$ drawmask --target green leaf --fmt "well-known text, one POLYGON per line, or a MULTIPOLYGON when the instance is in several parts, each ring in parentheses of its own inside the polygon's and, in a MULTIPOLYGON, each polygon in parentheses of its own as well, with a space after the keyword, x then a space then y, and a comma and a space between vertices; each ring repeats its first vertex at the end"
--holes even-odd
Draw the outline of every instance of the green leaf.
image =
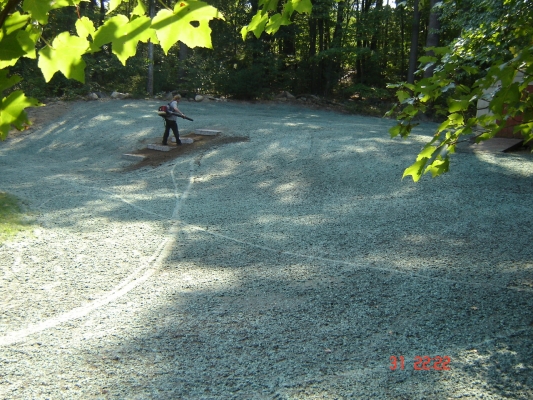
POLYGON ((27 31, 28 30, 25 30, 17 32, 17 39, 20 45, 23 52, 23 56, 31 59, 35 59, 36 57, 35 47, 36 43, 36 37, 32 33, 27 31))
POLYGON ((414 182, 418 181, 422 175, 422 171, 425 165, 428 160, 427 158, 423 158, 417 161, 405 170, 403 174, 402 179, 406 177, 407 176, 411 176, 414 182))
POLYGON ((403 102, 411 97, 409 93, 403 90, 398 90, 396 93, 398 99, 400 103, 404 103, 403 102))
POLYGON ((129 19, 124 15, 121 14, 108 19, 107 19, 104 24, 97 29, 93 36, 93 41, 90 48, 94 51, 99 51, 100 47, 106 44, 111 43, 118 38, 118 30, 123 26, 129 23, 129 19))
POLYGON ((35 99, 26 97, 22 91, 18 90, 13 92, 8 96, 2 99, 0 103, 0 140, 5 140, 12 125, 14 125, 17 129, 22 130, 25 124, 30 124, 24 109, 28 107, 32 107, 37 105, 40 103, 35 99))
POLYGON ((24 0, 22 8, 26 12, 30 14, 33 19, 44 25, 48 23, 48 14, 50 10, 69 6, 73 6, 78 4, 82 1, 88 1, 86 0, 24 0))
POLYGON ((215 8, 202 1, 194 1, 178 1, 175 6, 173 11, 164 9, 159 11, 152 21, 152 28, 156 30, 156 34, 166 55, 170 47, 178 41, 181 41, 189 47, 199 47, 212 48, 211 37, 211 30, 208 22, 215 18, 224 19, 223 15, 215 8), (195 27, 190 23, 195 22, 195 27))
POLYGON ((284 17, 281 14, 277 13, 279 14, 275 14, 269 19, 268 23, 265 28, 265 32, 268 34, 272 34, 278 31, 281 25, 287 25, 291 24, 289 19, 284 17))
POLYGON ((109 0, 109 4, 107 12, 107 14, 111 13, 113 11, 124 1, 128 2, 130 0, 109 0))
MULTIPOLYGON (((291 0, 292 6, 294 10, 300 13, 304 13, 311 14, 312 9, 312 5, 311 0, 291 0)), ((338 3, 341 0, 337 0, 338 3)))
POLYGON ((453 113, 448 116, 448 120, 450 121, 450 125, 463 125, 464 123, 464 119, 463 115, 457 113, 453 113))
POLYGON ((274 11, 277 9, 278 1, 279 0, 260 0, 258 5, 261 6, 262 6, 262 13, 266 14, 269 11, 274 11))
POLYGON ((88 36, 94 37, 95 33, 95 29, 94 24, 90 19, 86 17, 82 17, 82 18, 77 20, 75 25, 76 29, 77 35, 82 38, 87 39, 88 36))
POLYGON ((429 63, 435 63, 437 60, 437 58, 433 56, 422 56, 419 58, 419 62, 424 64, 429 63))
POLYGON ((26 14, 22 15, 18 11, 8 16, 4 23, 3 27, 4 33, 8 35, 17 30, 23 28, 27 24, 30 16, 26 14))
POLYGON ((48 13, 52 8, 52 1, 34 0, 24 0, 23 5, 23 10, 31 15, 33 19, 44 25, 48 23, 48 13))
POLYGON ((472 75, 477 73, 479 72, 478 68, 466 65, 463 65, 461 68, 465 70, 468 73, 472 75))
POLYGON ((523 123, 515 126, 513 130, 514 133, 521 133, 525 139, 524 143, 526 143, 533 139, 533 122, 528 122, 530 123, 523 123))
POLYGON ((452 99, 450 98, 448 102, 449 106, 448 109, 450 113, 454 113, 467 110, 470 104, 469 100, 458 100, 452 99))
POLYGON ((437 131, 440 132, 444 130, 450 125, 451 121, 448 119, 446 119, 446 120, 442 122, 440 126, 438 127, 437 131))
POLYGON ((99 47, 108 43, 112 43, 112 51, 119 59, 124 66, 128 58, 135 55, 138 42, 146 42, 150 40, 154 43, 158 43, 158 39, 155 35, 155 30, 150 27, 151 21, 148 16, 143 16, 135 18, 130 21, 125 15, 120 14, 109 19, 95 32, 93 42, 91 46, 92 51, 98 51, 99 47))
POLYGON ((77 80, 83 83, 85 82, 85 75, 84 70, 86 65, 82 57, 86 52, 89 47, 89 43, 85 38, 81 38, 77 36, 72 36, 67 32, 61 32, 54 40, 51 48, 47 46, 40 50, 38 65, 42 72, 46 82, 49 82, 53 76, 57 71, 61 71, 67 78, 77 80))
POLYGON ((393 127, 389 129, 389 132, 392 139, 400 134, 401 127, 402 126, 398 124, 393 127))
POLYGON ((248 33, 249 32, 253 32, 258 39, 264 31, 265 32, 272 35, 277 32, 282 25, 291 25, 291 17, 294 12, 305 13, 310 14, 312 10, 312 5, 311 0, 288 0, 284 5, 282 14, 277 13, 269 18, 268 15, 268 11, 276 11, 278 7, 278 0, 261 0, 258 6, 263 6, 253 17, 249 25, 242 28, 240 33, 244 41, 248 33))
POLYGON ((15 65, 19 58, 22 57, 26 53, 22 47, 19 41, 18 36, 19 33, 25 31, 16 31, 8 35, 4 36, 0 42, 0 69, 2 69, 15 65))
POLYGON ((150 28, 152 20, 147 16, 141 16, 132 20, 127 24, 121 27, 117 32, 118 39, 113 40, 112 52, 119 58, 123 65, 126 65, 127 58, 134 56, 136 53, 138 42, 147 42, 150 40, 155 43, 159 43, 158 42, 154 29, 150 28))
POLYGON ((434 178, 446 172, 448 172, 449 168, 449 159, 447 155, 443 160, 440 156, 430 164, 426 169, 424 173, 428 173, 429 172, 431 173, 433 178, 434 178))
POLYGON ((247 28, 247 32, 253 32, 257 39, 258 38, 259 38, 265 27, 268 21, 268 14, 264 14, 257 13, 252 19, 250 23, 247 28))
POLYGON ((416 159, 418 161, 424 158, 427 159, 431 158, 433 154, 437 149, 437 147, 435 147, 430 144, 426 144, 419 154, 418 155, 416 159))
POLYGON ((138 0, 137 3, 136 7, 133 10, 131 14, 133 16, 137 15, 138 16, 142 16, 146 15, 147 9, 147 8, 143 1, 142 0, 138 0))
POLYGON ((17 83, 21 81, 22 78, 18 75, 14 75, 8 78, 8 71, 7 69, 4 69, 0 70, 0 93, 1 93, 5 90, 13 86, 17 83))

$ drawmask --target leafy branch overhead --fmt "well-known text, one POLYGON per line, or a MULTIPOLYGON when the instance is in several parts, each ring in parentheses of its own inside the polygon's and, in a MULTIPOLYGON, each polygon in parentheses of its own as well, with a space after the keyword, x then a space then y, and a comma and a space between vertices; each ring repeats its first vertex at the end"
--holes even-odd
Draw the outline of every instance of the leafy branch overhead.
POLYGON ((513 126, 513 133, 522 135, 525 144, 533 139, 533 42, 533 13, 527 3, 519 0, 506 0, 501 10, 501 18, 490 21, 481 20, 478 25, 464 29, 462 35, 448 47, 432 48, 434 56, 424 56, 419 59, 420 74, 429 67, 435 68, 433 76, 421 79, 413 84, 403 83, 388 86, 397 89, 398 104, 387 115, 397 113, 398 124, 390 129, 391 136, 408 137, 417 124, 416 117, 433 109, 444 118, 432 137, 423 148, 412 165, 405 170, 403 176, 411 176, 415 182, 428 173, 435 177, 449 171, 450 155, 454 153, 457 142, 474 138, 477 143, 492 138, 505 128, 513 126))
MULTIPOLYGON (((9 90, 14 84, 14 78, 8 78, 8 69, 16 64, 21 57, 38 58, 38 65, 48 83, 58 71, 68 78, 84 83, 86 66, 83 55, 97 52, 110 43, 113 54, 125 65, 128 59, 136 54, 138 42, 149 42, 160 45, 166 54, 179 40, 190 47, 212 48, 210 21, 217 19, 225 20, 223 14, 214 7, 202 1, 190 0, 177 1, 173 8, 164 8, 158 11, 152 20, 147 14, 148 8, 145 0, 108 0, 107 5, 107 15, 103 23, 96 29, 94 22, 86 17, 80 17, 78 7, 83 0, 57 0, 53 1, 33 0, 0 0, 0 78, 2 78, 2 90, 9 90), (42 36, 43 28, 49 21, 49 15, 52 10, 71 6, 78 16, 74 30, 64 31, 51 38, 42 36), (131 3, 133 10, 128 16, 117 12, 123 3, 131 3), (40 47, 38 53, 35 47, 40 47)), ((288 0, 283 4, 283 14, 267 15, 278 8, 278 0, 259 0, 260 9, 252 21, 252 26, 258 18, 267 18, 267 24, 252 27, 256 36, 265 30, 269 33, 275 33, 280 26, 289 24, 291 15, 295 12, 309 13, 311 9, 311 0, 288 0)), ((23 93, 17 91, 2 99, 0 103, 0 140, 6 138, 12 125, 21 130, 29 123, 24 108, 39 104, 36 100, 25 97, 23 93)))

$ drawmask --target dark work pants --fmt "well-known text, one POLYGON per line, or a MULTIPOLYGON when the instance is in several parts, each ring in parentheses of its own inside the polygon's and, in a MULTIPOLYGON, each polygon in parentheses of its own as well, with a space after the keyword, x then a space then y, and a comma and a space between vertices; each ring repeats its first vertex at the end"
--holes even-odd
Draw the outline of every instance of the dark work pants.
POLYGON ((176 121, 169 120, 165 120, 165 130, 163 138, 163 144, 167 144, 168 137, 169 137, 170 130, 171 128, 176 139, 176 143, 178 144, 180 143, 178 126, 176 121))

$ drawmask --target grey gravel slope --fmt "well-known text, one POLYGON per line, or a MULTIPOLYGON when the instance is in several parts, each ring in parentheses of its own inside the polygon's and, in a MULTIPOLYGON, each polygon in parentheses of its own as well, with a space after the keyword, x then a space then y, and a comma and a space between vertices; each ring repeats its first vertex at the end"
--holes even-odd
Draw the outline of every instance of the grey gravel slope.
POLYGON ((122 172, 129 162, 119 156, 161 136, 161 121, 155 114, 158 103, 151 101, 109 101, 77 104, 69 114, 31 134, 0 143, 0 188, 28 200, 40 228, 1 246, 0 398, 105 398, 158 399, 340 398, 407 399, 440 398, 533 399, 533 224, 531 220, 533 165, 530 155, 456 153, 451 173, 436 180, 425 179, 416 185, 400 175, 435 126, 423 123, 408 141, 389 140, 387 130, 393 122, 278 104, 184 103, 181 109, 196 121, 179 123, 183 133, 195 128, 221 129, 228 136, 250 136, 250 141, 225 145, 181 157, 161 167, 122 172), (419 371, 412 368, 416 356, 450 356, 450 371, 419 371), (390 356, 405 356, 405 370, 390 371, 390 356))

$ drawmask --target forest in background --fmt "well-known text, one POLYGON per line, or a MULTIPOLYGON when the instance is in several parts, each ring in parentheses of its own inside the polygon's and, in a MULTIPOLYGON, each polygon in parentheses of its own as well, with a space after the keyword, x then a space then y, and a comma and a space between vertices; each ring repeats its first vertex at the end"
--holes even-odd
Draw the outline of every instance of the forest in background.
MULTIPOLYGON (((183 94, 206 93, 238 99, 267 99, 284 90, 296 95, 311 94, 346 102, 354 112, 378 113, 382 115, 390 107, 395 93, 386 89, 387 84, 412 79, 417 57, 424 54, 426 45, 445 45, 456 39, 461 30, 461 16, 470 6, 468 1, 463 2, 464 10, 455 4, 446 6, 434 0, 411 0, 405 1, 385 0, 312 0, 313 9, 311 15, 294 13, 291 25, 283 26, 273 36, 263 32, 258 39, 250 32, 244 41, 240 31, 257 11, 258 1, 207 0, 209 4, 219 9, 226 19, 211 20, 213 50, 199 47, 192 49, 180 42, 172 47, 166 56, 159 45, 153 47, 153 93, 177 91, 183 94)), ((40 100, 53 97, 72 99, 93 92, 129 92, 135 97, 148 96, 147 75, 149 60, 147 43, 138 42, 136 55, 128 59, 125 68, 111 50, 111 45, 103 46, 102 51, 82 56, 87 65, 85 72, 85 83, 67 79, 59 73, 46 83, 35 59, 21 58, 11 71, 23 78, 17 88, 40 100)), ((64 7, 50 11, 42 36, 51 38, 63 31, 75 32, 74 25, 79 16, 87 16, 94 22, 96 28, 104 23, 105 19, 118 13, 130 15, 137 2, 123 2, 113 13, 107 14, 108 0, 92 0, 80 3, 80 7, 64 7)), ((162 0, 155 3, 156 11, 165 5, 171 7, 176 1, 162 0)), ((39 41, 37 48, 47 45, 44 41, 39 41)))
POLYGON ((189 0, 0 0, 0 88, 7 96, 0 101, 0 139, 7 137, 11 125, 24 130, 27 119, 24 110, 48 98, 74 99, 95 92, 121 91, 143 99, 156 93, 177 92, 188 97, 197 94, 209 94, 248 100, 271 98, 284 91, 303 96, 315 95, 343 104, 348 111, 397 118, 397 124, 388 131, 393 136, 407 137, 421 117, 435 118, 441 123, 404 175, 417 180, 426 173, 437 176, 449 170, 449 154, 453 154, 456 144, 465 140, 487 140, 501 133, 522 137, 525 144, 533 141, 533 9, 527 0, 294 0, 209 1, 189 0))

